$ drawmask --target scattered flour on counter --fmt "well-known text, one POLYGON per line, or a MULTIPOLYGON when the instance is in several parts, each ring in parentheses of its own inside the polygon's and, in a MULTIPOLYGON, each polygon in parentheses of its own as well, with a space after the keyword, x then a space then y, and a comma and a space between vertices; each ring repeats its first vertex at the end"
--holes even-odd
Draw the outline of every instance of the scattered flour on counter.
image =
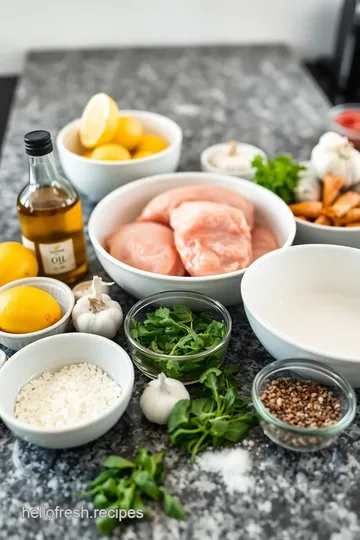
POLYGON ((250 456, 248 450, 240 448, 234 448, 232 449, 225 449, 221 451, 209 451, 205 452, 198 457, 196 461, 197 466, 202 470, 207 472, 219 474, 221 477, 229 493, 240 492, 246 492, 249 487, 253 484, 253 480, 248 474, 251 468, 250 456))

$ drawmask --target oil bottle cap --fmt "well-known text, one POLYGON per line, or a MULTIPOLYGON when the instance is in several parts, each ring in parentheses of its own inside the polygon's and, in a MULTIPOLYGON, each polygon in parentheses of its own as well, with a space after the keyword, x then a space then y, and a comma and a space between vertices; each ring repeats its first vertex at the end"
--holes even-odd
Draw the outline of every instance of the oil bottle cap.
POLYGON ((28 155, 33 156, 41 156, 46 155, 52 152, 53 148, 50 132, 43 130, 36 130, 27 133, 24 138, 25 144, 25 150, 28 155))

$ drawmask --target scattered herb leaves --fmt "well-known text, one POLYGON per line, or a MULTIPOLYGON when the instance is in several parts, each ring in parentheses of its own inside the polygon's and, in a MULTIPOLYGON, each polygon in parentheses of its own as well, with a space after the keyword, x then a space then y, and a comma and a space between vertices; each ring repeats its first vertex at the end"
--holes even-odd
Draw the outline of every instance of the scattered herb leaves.
POLYGON ((252 160, 252 166, 255 170, 254 182, 268 189, 278 195, 287 203, 291 203, 294 198, 294 190, 298 183, 299 179, 299 173, 306 168, 305 167, 293 161, 290 155, 281 155, 271 160, 264 161, 262 156, 258 155, 252 160))
POLYGON ((215 320, 208 314, 204 312, 194 314, 186 305, 178 304, 171 309, 162 306, 155 311, 147 313, 144 321, 140 322, 133 318, 130 323, 130 329, 131 337, 138 343, 149 350, 169 357, 167 360, 154 358, 153 356, 133 350, 133 354, 141 365, 156 373, 163 372, 169 377, 181 380, 196 380, 204 370, 220 364, 226 351, 226 346, 214 353, 204 354, 208 350, 221 343, 227 332, 226 323, 215 320), (199 356, 186 362, 171 357, 176 356, 198 355, 199 356))
POLYGON ((191 454, 191 461, 194 462, 196 455, 207 447, 230 446, 245 438, 250 428, 258 425, 258 416, 250 410, 250 400, 239 393, 239 382, 232 376, 237 369, 231 365, 227 370, 222 370, 212 367, 202 374, 200 378, 203 388, 199 398, 192 400, 182 400, 177 403, 172 410, 168 422, 168 432, 172 443, 179 446, 191 454))
MULTIPOLYGON (((94 508, 109 509, 134 510, 138 518, 145 517, 149 515, 148 500, 154 500, 162 503, 165 514, 176 519, 186 519, 186 514, 183 506, 178 498, 170 495, 162 485, 164 480, 164 452, 150 453, 146 448, 139 448, 133 462, 118 456, 109 456, 104 463, 106 470, 101 472, 89 485, 89 491, 74 495, 79 496, 94 496, 93 501, 94 508)), ((98 518, 96 524, 100 533, 107 536, 119 522, 117 518, 108 516, 104 518, 98 518)))

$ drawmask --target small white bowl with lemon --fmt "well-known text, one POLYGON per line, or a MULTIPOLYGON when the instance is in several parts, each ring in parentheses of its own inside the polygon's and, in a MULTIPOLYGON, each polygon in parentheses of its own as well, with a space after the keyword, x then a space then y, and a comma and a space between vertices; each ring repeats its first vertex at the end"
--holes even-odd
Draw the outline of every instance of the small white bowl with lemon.
POLYGON ((174 172, 179 164, 182 142, 182 130, 172 119, 153 112, 134 110, 119 110, 115 101, 105 94, 101 93, 92 97, 85 108, 82 117, 66 125, 58 134, 57 145, 60 160, 65 174, 79 190, 94 201, 98 201, 115 189, 127 183, 145 176, 174 172))
POLYGON ((16 351, 37 340, 53 335, 65 333, 70 320, 71 314, 75 301, 73 293, 67 285, 55 279, 43 277, 31 277, 10 282, 0 287, 0 344, 9 349, 16 351))

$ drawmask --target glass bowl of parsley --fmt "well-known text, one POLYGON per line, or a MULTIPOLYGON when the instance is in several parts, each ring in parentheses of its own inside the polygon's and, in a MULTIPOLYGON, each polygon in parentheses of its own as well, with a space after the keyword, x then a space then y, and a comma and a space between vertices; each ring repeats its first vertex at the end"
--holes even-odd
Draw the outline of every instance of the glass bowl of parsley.
POLYGON ((167 291, 150 296, 136 303, 127 314, 124 324, 124 329, 133 362, 144 374, 151 378, 156 378, 159 373, 163 372, 166 376, 179 380, 185 384, 196 383, 203 372, 211 367, 220 367, 223 362, 227 349, 231 333, 232 323, 230 315, 226 308, 219 302, 199 293, 183 291, 167 291))

